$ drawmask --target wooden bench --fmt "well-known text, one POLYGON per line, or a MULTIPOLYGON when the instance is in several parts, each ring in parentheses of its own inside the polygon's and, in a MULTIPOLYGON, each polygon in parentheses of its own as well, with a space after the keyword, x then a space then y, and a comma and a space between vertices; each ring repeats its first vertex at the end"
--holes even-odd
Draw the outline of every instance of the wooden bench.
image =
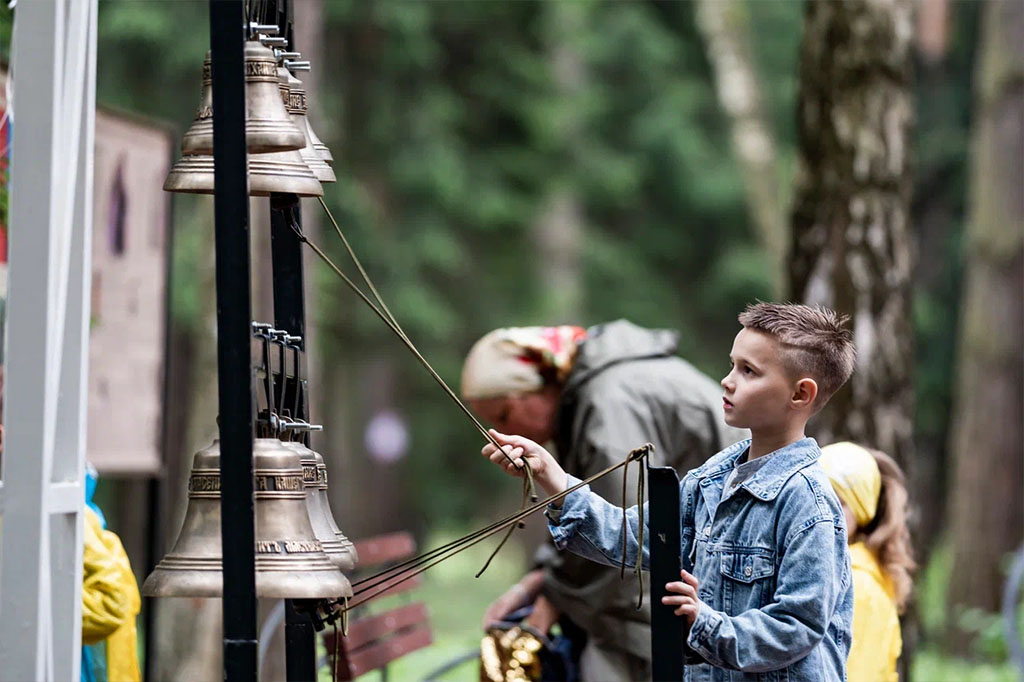
MULTIPOLYGON (((430 645, 433 640, 426 605, 422 602, 413 602, 374 614, 372 601, 366 608, 353 611, 354 616, 350 619, 347 636, 339 636, 337 661, 333 661, 335 648, 334 632, 326 632, 324 636, 328 659, 336 668, 337 680, 352 680, 367 672, 380 669, 386 680, 386 666, 395 659, 430 645)), ((351 577, 354 582, 414 556, 416 549, 415 540, 409 532, 397 532, 378 536, 354 543, 358 556, 357 570, 351 577)), ((401 582, 392 579, 370 590, 376 592, 386 586, 385 592, 374 600, 388 596, 407 592, 422 584, 421 575, 401 582)))

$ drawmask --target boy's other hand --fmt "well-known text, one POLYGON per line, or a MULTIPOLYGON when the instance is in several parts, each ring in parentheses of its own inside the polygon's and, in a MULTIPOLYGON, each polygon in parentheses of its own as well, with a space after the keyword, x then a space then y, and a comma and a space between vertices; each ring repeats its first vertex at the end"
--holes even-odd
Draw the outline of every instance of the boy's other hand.
POLYGON ((662 598, 662 603, 671 606, 675 606, 674 615, 683 616, 687 618, 688 624, 692 626, 699 612, 702 603, 698 597, 699 581, 691 574, 682 569, 681 573, 682 581, 671 582, 666 584, 666 591, 674 594, 662 598))
POLYGON ((501 451, 489 442, 482 448, 481 454, 509 474, 518 477, 525 476, 524 466, 528 464, 531 468, 535 482, 540 485, 550 496, 565 491, 567 480, 566 474, 547 450, 530 439, 520 436, 503 434, 491 428, 488 433, 502 446, 501 451))

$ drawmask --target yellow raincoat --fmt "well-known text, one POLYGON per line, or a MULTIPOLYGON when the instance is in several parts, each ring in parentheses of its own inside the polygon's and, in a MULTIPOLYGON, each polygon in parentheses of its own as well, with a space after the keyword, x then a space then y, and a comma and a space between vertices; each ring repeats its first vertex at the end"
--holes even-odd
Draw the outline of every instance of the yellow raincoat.
POLYGON ((896 664, 902 649, 902 641, 893 585, 882 569, 873 553, 864 543, 859 542, 849 546, 852 568, 854 596, 853 634, 847 669, 847 682, 897 682, 896 664))
POLYGON ((106 671, 106 679, 110 682, 138 682, 140 678, 135 621, 141 605, 137 584, 126 553, 117 535, 104 529, 99 516, 86 507, 84 524, 82 637, 84 645, 92 645, 103 641, 105 645, 105 661, 99 662, 106 671))

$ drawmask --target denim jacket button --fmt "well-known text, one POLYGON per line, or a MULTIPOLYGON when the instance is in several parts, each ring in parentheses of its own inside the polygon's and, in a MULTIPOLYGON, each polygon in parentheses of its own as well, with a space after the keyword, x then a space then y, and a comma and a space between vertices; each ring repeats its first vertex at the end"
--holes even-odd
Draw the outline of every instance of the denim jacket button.
POLYGON ((748 566, 745 567, 744 571, 744 575, 748 577, 752 576, 752 567, 748 565, 748 566))
POLYGON ((710 526, 706 526, 703 532, 704 536, 709 536, 711 531, 711 526, 709 525, 710 526))

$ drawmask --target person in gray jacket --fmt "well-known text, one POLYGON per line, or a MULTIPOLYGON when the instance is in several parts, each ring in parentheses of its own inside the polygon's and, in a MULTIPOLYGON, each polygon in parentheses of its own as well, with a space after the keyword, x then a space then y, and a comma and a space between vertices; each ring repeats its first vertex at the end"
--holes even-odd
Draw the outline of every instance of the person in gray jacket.
MULTIPOLYGON (((518 434, 540 443, 551 442, 560 464, 568 472, 582 480, 622 460, 630 450, 650 441, 656 447, 650 458, 651 466, 673 466, 681 476, 727 446, 747 437, 747 432, 727 426, 723 421, 720 385, 677 355, 678 333, 670 330, 651 330, 620 320, 585 329, 571 326, 503 328, 488 333, 475 344, 464 361, 461 392, 472 408, 500 432, 518 434)), ((537 550, 534 569, 491 604, 483 618, 484 627, 525 605, 534 605, 526 623, 545 633, 562 618, 587 633, 580 664, 581 679, 590 682, 650 679, 650 623, 649 594, 641 611, 636 610, 636 583, 631 579, 621 580, 619 571, 558 550, 549 542, 537 550)), ((616 475, 594 481, 592 489, 605 498, 622 502, 622 478, 616 475)), ((630 468, 625 506, 635 505, 637 466, 630 468)))

